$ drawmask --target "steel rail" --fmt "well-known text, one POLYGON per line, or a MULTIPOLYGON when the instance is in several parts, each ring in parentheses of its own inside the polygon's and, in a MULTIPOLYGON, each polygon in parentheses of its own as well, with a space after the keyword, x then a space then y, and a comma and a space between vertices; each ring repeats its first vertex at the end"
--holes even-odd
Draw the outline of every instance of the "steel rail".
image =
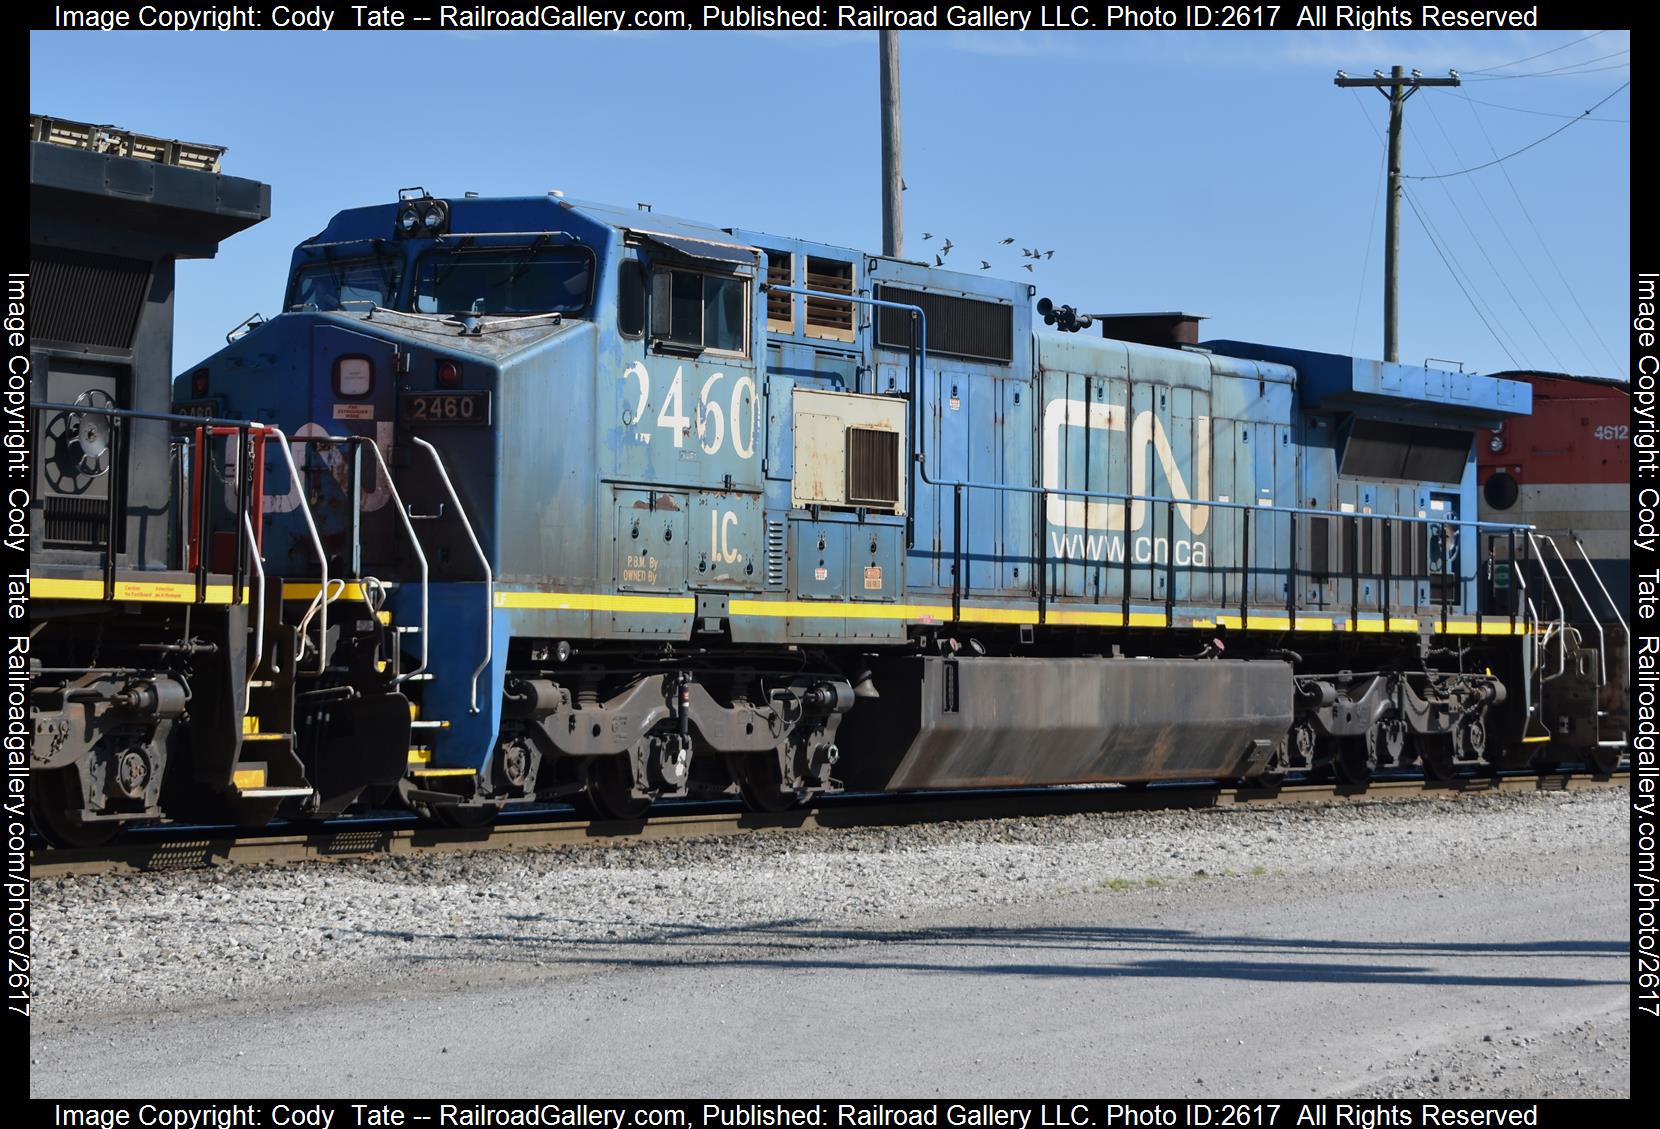
POLYGON ((1149 789, 1087 788, 985 793, 956 792, 925 797, 857 797, 781 814, 723 811, 680 814, 665 812, 642 821, 612 822, 567 818, 502 822, 485 829, 451 829, 432 826, 341 826, 302 833, 260 832, 238 836, 229 829, 146 842, 129 841, 94 849, 31 849, 30 875, 39 878, 350 860, 469 851, 506 851, 558 846, 608 846, 637 841, 728 836, 757 831, 823 830, 1134 811, 1248 808, 1274 805, 1442 800, 1509 792, 1574 790, 1629 786, 1628 772, 1606 776, 1549 774, 1467 777, 1443 783, 1404 779, 1375 781, 1368 786, 1296 783, 1274 788, 1181 786, 1149 789))

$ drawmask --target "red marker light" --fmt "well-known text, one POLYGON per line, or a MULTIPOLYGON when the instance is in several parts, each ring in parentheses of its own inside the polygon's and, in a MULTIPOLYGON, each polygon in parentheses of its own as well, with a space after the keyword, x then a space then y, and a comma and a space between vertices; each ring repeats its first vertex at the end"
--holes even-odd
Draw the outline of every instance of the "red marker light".
POLYGON ((447 360, 439 361, 437 369, 437 382, 439 386, 451 388, 459 386, 461 379, 460 370, 454 362, 447 360))
POLYGON ((192 395, 196 397, 205 397, 209 390, 209 374, 207 369, 198 369, 192 374, 191 383, 192 395))

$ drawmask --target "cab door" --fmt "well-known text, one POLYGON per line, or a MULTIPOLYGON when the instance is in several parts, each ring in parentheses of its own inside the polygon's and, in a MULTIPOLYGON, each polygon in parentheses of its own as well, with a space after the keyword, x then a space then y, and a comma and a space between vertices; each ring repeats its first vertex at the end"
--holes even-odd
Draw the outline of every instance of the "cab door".
POLYGON ((304 441, 296 452, 296 463, 301 467, 307 498, 312 503, 327 549, 339 567, 358 573, 379 562, 362 560, 362 546, 395 546, 400 544, 391 511, 386 508, 392 496, 371 453, 342 445, 315 442, 329 436, 360 436, 377 444, 386 463, 391 466, 396 405, 395 372, 398 356, 395 344, 339 325, 319 324, 313 329, 310 420, 290 438, 304 441), (354 479, 361 506, 353 506, 354 479))

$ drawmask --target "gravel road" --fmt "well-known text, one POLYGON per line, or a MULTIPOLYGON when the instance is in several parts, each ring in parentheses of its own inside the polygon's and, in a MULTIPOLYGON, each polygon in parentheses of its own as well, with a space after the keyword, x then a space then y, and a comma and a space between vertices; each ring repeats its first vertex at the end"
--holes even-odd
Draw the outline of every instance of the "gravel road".
POLYGON ((1506 794, 1452 801, 1056 817, 857 831, 756 834, 731 838, 141 876, 46 880, 35 889, 36 1006, 30 1065, 33 1095, 843 1095, 1262 1094, 1627 1096, 1631 1050, 1625 1008, 1627 826, 1623 793, 1506 794))

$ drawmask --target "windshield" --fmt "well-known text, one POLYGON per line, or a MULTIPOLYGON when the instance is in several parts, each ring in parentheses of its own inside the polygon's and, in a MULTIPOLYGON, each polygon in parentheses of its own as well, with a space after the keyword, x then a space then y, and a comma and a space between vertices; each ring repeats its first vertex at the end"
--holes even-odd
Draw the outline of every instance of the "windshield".
POLYGON ((414 310, 422 314, 476 313, 506 315, 523 315, 554 312, 574 315, 586 309, 592 284, 592 257, 587 251, 564 248, 539 251, 521 249, 433 252, 417 263, 413 294, 414 310))
POLYGON ((397 296, 402 264, 395 259, 360 259, 336 261, 321 261, 304 266, 296 273, 289 309, 341 310, 349 305, 393 307, 397 296))

